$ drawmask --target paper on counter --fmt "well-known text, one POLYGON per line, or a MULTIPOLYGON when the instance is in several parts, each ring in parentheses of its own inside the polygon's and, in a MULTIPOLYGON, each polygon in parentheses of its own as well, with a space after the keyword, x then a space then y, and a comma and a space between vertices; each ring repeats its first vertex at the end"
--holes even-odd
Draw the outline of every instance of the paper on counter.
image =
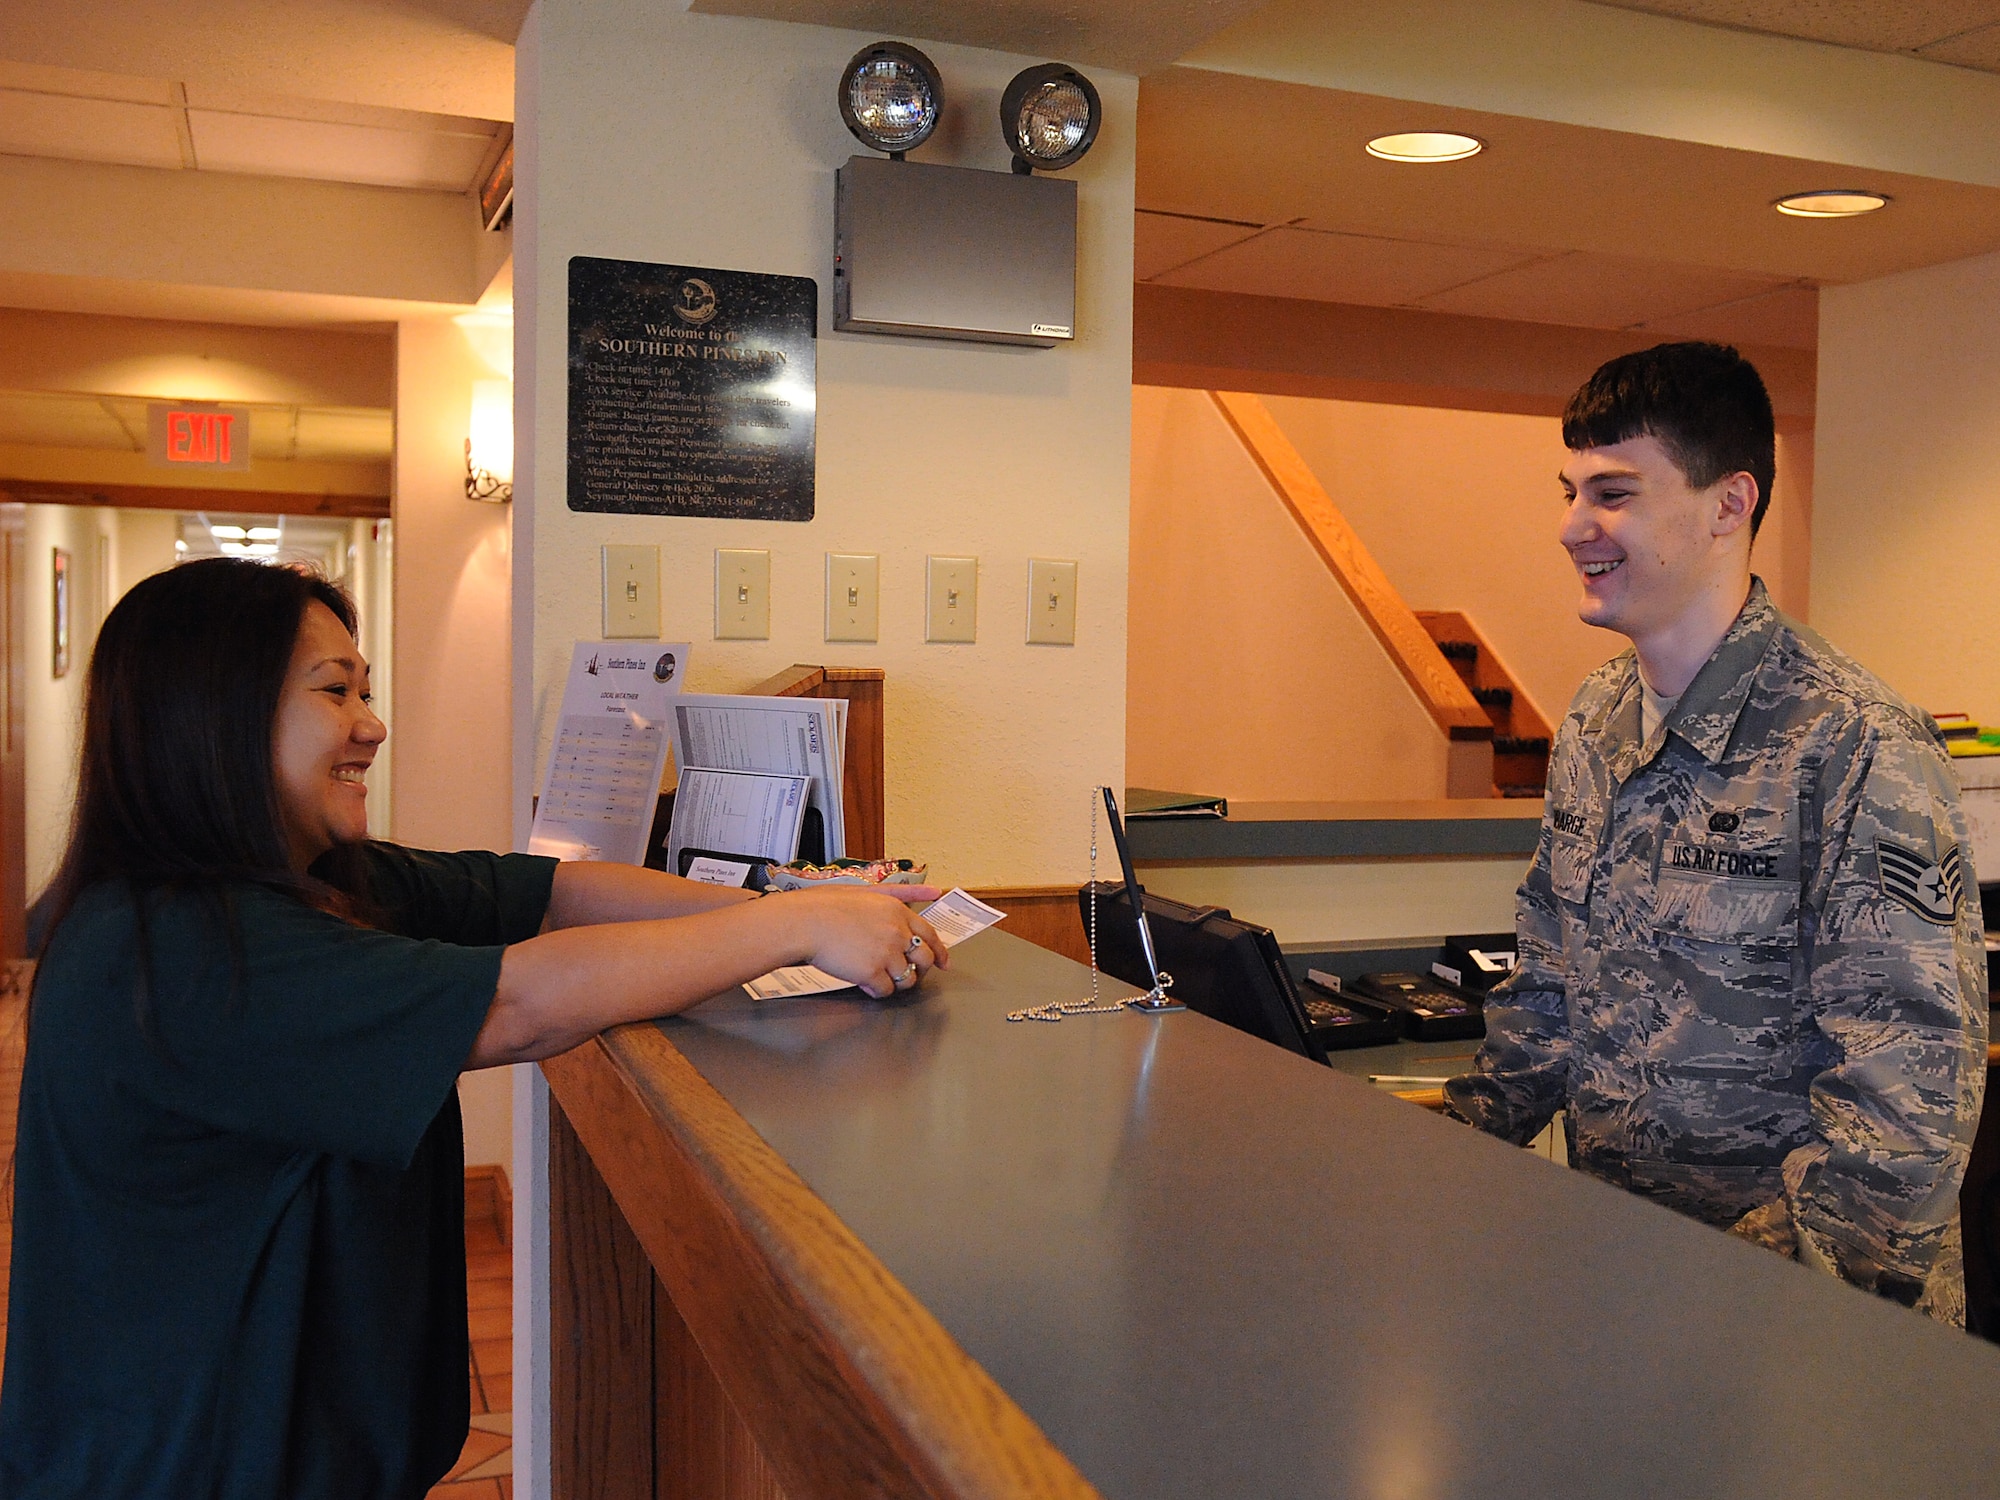
POLYGON ((1005 919, 1006 914, 974 898, 961 888, 954 888, 927 907, 922 914, 932 925, 947 948, 955 946, 1005 919))
POLYGON ((670 706, 684 679, 689 647, 685 644, 586 641, 575 644, 555 735, 527 851, 567 859, 643 863, 656 807, 668 744, 670 706))
MULTIPOLYGON (((960 888, 955 888, 924 909, 922 915, 932 924, 945 948, 951 948, 1003 920, 1006 914, 976 899, 960 888)), ((746 983, 743 987, 755 999, 791 998, 855 988, 852 984, 811 965, 785 967, 746 983)))

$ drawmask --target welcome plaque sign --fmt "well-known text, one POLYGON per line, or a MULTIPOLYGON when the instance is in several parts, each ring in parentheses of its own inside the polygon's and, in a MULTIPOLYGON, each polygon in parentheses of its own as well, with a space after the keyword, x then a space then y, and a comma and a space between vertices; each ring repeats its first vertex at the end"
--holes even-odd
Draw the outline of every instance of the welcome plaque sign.
POLYGON ((568 505, 576 511, 807 521, 814 515, 816 281, 806 278, 574 256, 569 263, 569 396, 568 505))

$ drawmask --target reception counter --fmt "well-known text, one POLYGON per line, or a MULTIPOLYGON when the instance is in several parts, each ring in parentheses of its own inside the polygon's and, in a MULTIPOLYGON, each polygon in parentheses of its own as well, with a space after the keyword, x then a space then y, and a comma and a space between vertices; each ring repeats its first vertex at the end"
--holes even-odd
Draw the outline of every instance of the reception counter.
POLYGON ((758 1005, 736 990, 668 1023, 625 1028, 544 1065, 559 1109, 551 1144, 553 1470, 558 1497, 906 1496, 1319 1497, 1978 1494, 2000 1490, 2000 1351, 1187 1012, 1009 1024, 1007 1011, 1087 991, 1087 971, 997 930, 970 942, 909 1001, 823 998, 758 1005))

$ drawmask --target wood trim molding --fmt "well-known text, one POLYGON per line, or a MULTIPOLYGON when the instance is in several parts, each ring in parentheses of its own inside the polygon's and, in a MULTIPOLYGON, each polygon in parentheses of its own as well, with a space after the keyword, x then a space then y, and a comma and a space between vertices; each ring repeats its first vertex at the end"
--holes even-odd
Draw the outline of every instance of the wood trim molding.
POLYGON ((1493 732, 1489 718, 1385 574, 1258 396, 1239 392, 1207 392, 1224 421, 1289 510, 1439 728, 1452 740, 1491 740, 1493 732))
POLYGON ((1047 1437, 652 1024, 623 1027, 542 1065, 557 1100, 726 1394, 747 1423, 786 1494, 835 1500, 909 1496, 956 1500, 1083 1500, 1098 1494, 1047 1437))

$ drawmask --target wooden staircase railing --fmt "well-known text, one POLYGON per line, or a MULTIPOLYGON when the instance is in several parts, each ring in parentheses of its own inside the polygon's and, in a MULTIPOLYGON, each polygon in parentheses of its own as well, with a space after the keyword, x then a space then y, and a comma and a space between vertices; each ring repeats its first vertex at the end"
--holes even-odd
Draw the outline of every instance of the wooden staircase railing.
POLYGON ((1409 608, 1257 395, 1210 390, 1209 397, 1232 432, 1298 523, 1447 740, 1446 797, 1486 797, 1494 795, 1493 722, 1471 687, 1447 659, 1416 614, 1409 608))
POLYGON ((1493 724, 1493 777, 1495 794, 1504 797, 1541 797, 1545 792, 1552 728, 1469 618, 1461 612, 1417 611, 1416 616, 1488 714, 1493 724))

